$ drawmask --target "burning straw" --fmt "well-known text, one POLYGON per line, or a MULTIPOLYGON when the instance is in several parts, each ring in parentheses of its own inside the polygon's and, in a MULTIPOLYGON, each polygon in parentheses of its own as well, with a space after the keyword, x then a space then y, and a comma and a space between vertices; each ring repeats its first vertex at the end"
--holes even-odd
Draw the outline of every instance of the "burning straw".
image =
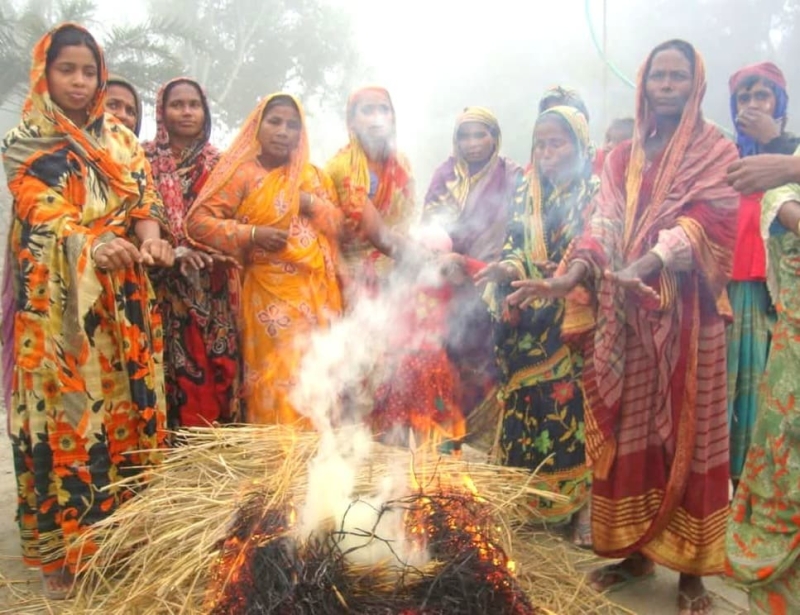
MULTIPOLYGON (((301 540, 290 529, 307 493, 309 462, 318 451, 319 436, 278 427, 244 427, 240 428, 198 430, 187 434, 187 445, 171 451, 165 463, 149 475, 147 488, 96 529, 104 538, 84 576, 75 601, 66 612, 87 614, 132 613, 139 615, 170 613, 200 614, 214 609, 223 593, 220 588, 236 579, 220 577, 221 573, 244 569, 224 565, 225 558, 237 557, 234 541, 260 535, 252 544, 262 551, 260 558, 249 559, 264 591, 296 596, 298 591, 286 592, 287 583, 310 591, 324 585, 327 610, 312 610, 321 613, 387 613, 385 594, 402 596, 410 614, 442 612, 420 608, 427 596, 429 605, 438 609, 446 596, 457 597, 460 591, 469 591, 474 602, 475 574, 485 574, 487 567, 479 561, 480 548, 459 550, 452 546, 468 525, 479 529, 469 536, 490 538, 496 557, 490 568, 500 575, 497 586, 508 592, 505 604, 526 606, 518 587, 523 587, 530 602, 541 611, 505 611, 544 613, 548 607, 560 614, 611 612, 608 602, 581 583, 582 576, 549 547, 540 549, 518 532, 531 513, 528 502, 549 495, 531 487, 532 476, 527 471, 433 456, 417 456, 413 461, 416 488, 385 506, 402 509, 410 527, 425 531, 428 556, 426 563, 377 567, 345 566, 341 529, 334 526, 318 540, 301 540), (474 524, 456 520, 433 523, 441 534, 431 536, 432 511, 451 498, 450 512, 472 506, 474 524), (516 582, 509 563, 513 556, 516 566, 516 582), (449 548, 441 532, 449 530, 449 548), (536 575, 547 568, 547 576, 536 575), (264 574, 267 569, 281 573, 264 574)), ((354 494, 374 494, 380 479, 412 464, 409 452, 377 446, 357 471, 354 494)), ((276 613, 313 611, 272 609, 276 613)))

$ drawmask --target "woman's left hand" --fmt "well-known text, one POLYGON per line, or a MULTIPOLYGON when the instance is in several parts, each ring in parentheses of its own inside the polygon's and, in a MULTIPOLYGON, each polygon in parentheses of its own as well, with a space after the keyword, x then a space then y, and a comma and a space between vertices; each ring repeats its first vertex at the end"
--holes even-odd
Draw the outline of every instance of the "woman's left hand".
POLYGON ((142 264, 153 266, 171 267, 175 260, 174 250, 168 241, 160 238, 150 238, 143 241, 139 249, 142 259, 142 264))

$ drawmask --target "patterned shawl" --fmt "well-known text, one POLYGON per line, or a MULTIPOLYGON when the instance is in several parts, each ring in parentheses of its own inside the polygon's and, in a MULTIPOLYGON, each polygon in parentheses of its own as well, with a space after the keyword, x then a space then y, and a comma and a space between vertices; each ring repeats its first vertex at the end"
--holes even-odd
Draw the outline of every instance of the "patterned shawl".
POLYGON ((138 138, 141 129, 143 109, 142 101, 136 89, 131 82, 124 78, 116 75, 110 75, 107 82, 107 86, 117 85, 125 88, 130 91, 134 98, 137 116, 136 117, 136 123, 134 129, 134 133, 138 138))
POLYGON ((220 153, 209 141, 211 134, 211 117, 210 110, 205 92, 196 81, 185 78, 177 78, 163 85, 158 93, 156 110, 157 132, 155 140, 143 144, 148 159, 151 165, 153 177, 163 202, 171 230, 179 245, 187 245, 184 231, 184 221, 188 211, 220 157, 220 153), (170 86, 179 83, 188 83, 199 90, 204 112, 204 123, 202 133, 198 139, 182 152, 179 161, 174 158, 170 144, 170 139, 164 119, 166 101, 165 96, 170 86))
MULTIPOLYGON (((39 261, 47 261, 45 279, 49 285, 50 311, 60 317, 67 346, 86 347, 80 323, 106 286, 118 279, 111 275, 100 275, 95 269, 89 252, 97 237, 106 239, 129 234, 131 219, 155 219, 167 227, 161 207, 149 178, 145 156, 135 136, 115 121, 106 122, 105 101, 107 90, 107 69, 101 52, 98 74, 99 86, 88 108, 87 123, 82 126, 75 125, 51 99, 46 76, 46 58, 53 36, 64 27, 70 26, 89 33, 77 24, 61 24, 43 36, 33 49, 30 92, 23 106, 22 121, 5 136, 2 144, 3 162, 14 204, 14 220, 9 248, 15 243, 36 244, 39 261), (41 219, 41 223, 31 227, 26 220, 32 216, 41 219)), ((9 253, 4 274, 13 278, 3 285, 3 332, 12 331, 16 306, 6 298, 8 293, 19 294, 16 286, 41 272, 30 269, 35 259, 30 253, 13 254, 9 253)), ((12 371, 4 371, 5 394, 9 396, 12 371)), ((14 352, 9 338, 4 336, 3 355, 14 352)))
POLYGON ((484 262, 496 260, 501 250, 509 215, 509 207, 521 170, 514 162, 499 156, 501 144, 501 132, 496 117, 488 110, 481 107, 467 107, 457 119, 453 135, 453 155, 435 171, 425 199, 423 217, 424 221, 433 221, 445 228, 452 238, 454 251, 484 262), (460 156, 458 144, 458 130, 466 122, 477 122, 485 125, 494 137, 494 149, 485 166, 476 174, 470 176, 467 162, 460 156))
MULTIPOLYGON (((692 326, 695 349, 697 342, 697 328, 703 326, 706 319, 731 315, 725 288, 730 274, 735 227, 732 223, 739 197, 725 182, 726 169, 737 157, 736 147, 713 126, 703 120, 700 107, 706 89, 705 70, 701 56, 696 51, 692 91, 677 129, 657 162, 657 173, 649 198, 642 198, 640 192, 646 164, 645 141, 655 130, 655 116, 646 99, 645 90, 646 71, 653 54, 648 57, 638 74, 636 125, 624 182, 616 182, 613 171, 617 157, 629 155, 624 145, 614 149, 605 166, 599 195, 592 204, 592 217, 586 232, 576 248, 573 258, 583 259, 593 267, 598 303, 592 349, 587 354, 586 389, 592 411, 587 419, 587 455, 595 463, 595 471, 602 477, 608 470, 616 452, 615 430, 625 376, 632 368, 625 363, 625 326, 633 326, 655 346, 655 352, 663 352, 665 341, 683 326, 692 326), (678 226, 685 232, 691 244, 695 266, 692 271, 678 274, 664 269, 651 282, 661 295, 660 305, 645 305, 602 277, 604 269, 617 270, 634 262, 654 247, 659 231, 678 226), (682 313, 677 304, 685 304, 692 297, 693 313, 682 313)), ((687 380, 685 399, 674 401, 681 404, 690 402, 698 385, 687 380)), ((663 357, 664 369, 678 361, 678 357, 663 357)), ((692 348, 682 348, 680 352, 692 354, 692 348)), ((696 376, 692 362, 690 378, 696 376)))

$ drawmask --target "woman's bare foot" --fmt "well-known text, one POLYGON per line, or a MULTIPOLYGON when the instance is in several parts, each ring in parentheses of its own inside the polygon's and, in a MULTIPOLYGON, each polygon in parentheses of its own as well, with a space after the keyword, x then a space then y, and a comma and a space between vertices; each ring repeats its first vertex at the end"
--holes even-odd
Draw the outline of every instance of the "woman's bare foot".
POLYGON ((572 542, 576 547, 587 549, 591 549, 593 545, 591 525, 591 512, 590 505, 588 502, 584 507, 575 514, 573 522, 572 542))
POLYGON ((67 570, 61 569, 56 571, 47 573, 43 572, 41 573, 43 592, 46 597, 51 600, 63 600, 68 599, 72 596, 75 586, 75 577, 67 570))
POLYGON ((596 591, 600 593, 619 589, 626 585, 648 578, 654 574, 655 565, 651 560, 638 553, 630 556, 621 562, 602 567, 593 571, 589 577, 589 585, 596 591))
POLYGON ((691 575, 681 574, 679 580, 678 611, 679 615, 710 615, 713 611, 713 602, 704 585, 701 577, 691 575))

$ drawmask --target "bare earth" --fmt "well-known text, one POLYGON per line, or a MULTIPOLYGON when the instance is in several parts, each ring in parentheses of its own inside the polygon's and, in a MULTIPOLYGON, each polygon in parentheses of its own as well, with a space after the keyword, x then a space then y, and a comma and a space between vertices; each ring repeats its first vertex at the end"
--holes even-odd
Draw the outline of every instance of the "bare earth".
MULTIPOLYGON (((39 596, 39 573, 27 569, 20 559, 17 527, 14 519, 16 500, 16 486, 10 445, 7 438, 5 412, 1 412, 0 438, 2 442, 0 446, 0 614, 37 615, 44 613, 59 613, 58 603, 46 604, 39 596)), ((627 611, 621 609, 620 613, 631 612, 643 615, 671 615, 677 612, 676 599, 677 574, 660 567, 656 576, 641 583, 612 594, 612 599, 627 611)), ((746 594, 727 584, 723 579, 713 578, 708 580, 707 585, 715 595, 716 603, 715 613, 719 615, 743 614, 748 612, 746 594)))

